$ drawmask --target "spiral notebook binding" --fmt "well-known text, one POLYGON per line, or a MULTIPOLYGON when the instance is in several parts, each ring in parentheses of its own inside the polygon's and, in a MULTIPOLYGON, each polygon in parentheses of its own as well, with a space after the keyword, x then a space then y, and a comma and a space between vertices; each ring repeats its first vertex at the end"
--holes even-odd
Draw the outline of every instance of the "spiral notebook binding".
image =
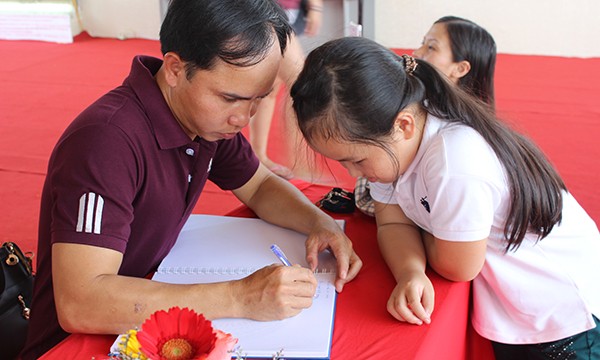
POLYGON ((336 272, 335 269, 323 268, 321 269, 317 269, 313 272, 316 274, 325 274, 334 273, 336 272))
MULTIPOLYGON (((208 268, 204 267, 200 268, 190 267, 164 267, 158 269, 157 272, 163 274, 171 274, 194 275, 249 275, 258 270, 258 268, 250 267, 228 267, 208 268)), ((325 268, 319 268, 314 271, 315 274, 323 274, 336 273, 335 269, 325 268)))

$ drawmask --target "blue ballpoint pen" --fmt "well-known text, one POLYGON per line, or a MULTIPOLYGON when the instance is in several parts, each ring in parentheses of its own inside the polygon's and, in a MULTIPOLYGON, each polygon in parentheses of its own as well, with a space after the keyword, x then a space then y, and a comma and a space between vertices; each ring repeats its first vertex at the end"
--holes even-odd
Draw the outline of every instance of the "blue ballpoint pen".
POLYGON ((274 244, 270 246, 270 248, 272 251, 279 259, 285 266, 292 266, 291 262, 289 261, 283 252, 277 245, 274 244))

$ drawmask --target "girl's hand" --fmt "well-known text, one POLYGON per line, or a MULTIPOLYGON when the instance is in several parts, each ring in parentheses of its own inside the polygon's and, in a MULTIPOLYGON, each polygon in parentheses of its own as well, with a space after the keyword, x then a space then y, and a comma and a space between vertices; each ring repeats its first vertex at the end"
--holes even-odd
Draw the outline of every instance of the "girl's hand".
POLYGON ((353 249, 352 243, 341 228, 330 217, 320 224, 315 226, 309 235, 306 241, 306 247, 307 261, 310 267, 313 272, 318 266, 318 253, 327 249, 331 250, 337 261, 337 274, 335 282, 335 286, 338 293, 342 292, 344 285, 355 278, 362 266, 362 261, 353 249))
POLYGON ((434 307, 434 289, 430 280, 424 272, 415 272, 417 273, 408 274, 403 278, 399 280, 390 297, 387 304, 387 311, 398 320, 414 324, 421 325, 424 323, 428 324, 432 321, 430 317, 434 307))

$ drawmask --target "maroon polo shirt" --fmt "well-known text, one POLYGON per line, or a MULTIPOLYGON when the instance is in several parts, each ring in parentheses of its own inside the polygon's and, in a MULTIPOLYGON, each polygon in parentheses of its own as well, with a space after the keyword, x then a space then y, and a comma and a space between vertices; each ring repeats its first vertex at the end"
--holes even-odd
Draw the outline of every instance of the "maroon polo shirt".
MULTIPOLYGON (((183 225, 189 216, 207 180, 226 190, 235 189, 245 184, 257 170, 259 163, 246 139, 239 133, 234 139, 211 142, 198 138, 190 140, 174 117, 153 77, 163 63, 160 59, 142 56, 134 57, 130 73, 122 85, 102 97, 81 113, 66 130, 59 140, 51 156, 41 202, 36 276, 28 340, 23 355, 23 359, 35 359, 68 335, 58 324, 52 286, 51 245, 56 242, 84 244, 113 249, 123 253, 123 261, 118 273, 126 276, 143 277, 154 270, 172 247, 183 225)), ((101 259, 88 259, 92 264, 101 259)))

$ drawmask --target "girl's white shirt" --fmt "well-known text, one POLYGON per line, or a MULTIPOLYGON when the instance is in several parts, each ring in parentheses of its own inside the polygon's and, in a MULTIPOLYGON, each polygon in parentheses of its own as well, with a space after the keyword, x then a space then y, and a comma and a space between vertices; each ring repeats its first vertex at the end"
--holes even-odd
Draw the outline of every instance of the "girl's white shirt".
POLYGON ((494 341, 510 344, 527 344, 554 341, 594 328, 593 314, 600 318, 600 236, 596 224, 569 193, 563 192, 562 222, 556 225, 549 236, 538 242, 533 234, 528 234, 517 251, 504 252, 507 245, 503 229, 510 205, 510 191, 502 165, 488 143, 472 128, 459 124, 453 124, 428 115, 421 144, 415 158, 407 170, 394 184, 371 183, 371 196, 378 202, 400 205, 406 215, 419 226, 440 239, 451 241, 475 241, 488 238, 485 264, 480 273, 473 281, 474 307, 471 315, 473 326, 480 335, 494 341))

